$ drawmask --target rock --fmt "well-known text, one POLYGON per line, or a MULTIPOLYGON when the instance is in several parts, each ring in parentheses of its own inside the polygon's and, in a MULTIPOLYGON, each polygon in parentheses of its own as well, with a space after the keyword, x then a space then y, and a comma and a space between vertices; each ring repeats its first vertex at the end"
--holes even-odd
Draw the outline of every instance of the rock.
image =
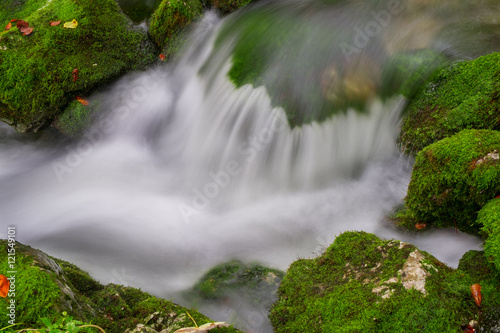
MULTIPOLYGON (((193 319, 199 325, 213 323, 210 319, 194 310, 190 310, 163 299, 157 298, 132 287, 127 287, 111 284, 104 286, 93 279, 86 273, 74 265, 65 261, 53 258, 42 252, 19 243, 15 243, 15 288, 16 323, 23 323, 18 325, 18 329, 32 328, 41 328, 45 326, 42 318, 48 318, 52 323, 60 322, 62 326, 67 325, 79 326, 86 322, 90 322, 101 327, 108 333, 138 332, 153 333, 160 331, 172 332, 193 325, 193 319)), ((11 248, 6 240, 0 240, 0 267, 7 267, 9 256, 7 250, 11 248)), ((0 327, 8 327, 7 306, 0 306, 0 327)), ((240 332, 232 327, 225 327, 218 332, 240 332)), ((7 299, 1 298, 0 303, 7 302, 7 299)), ((9 271, 5 269, 0 274, 9 271)))
MULTIPOLYGON (((448 267, 427 253, 410 244, 402 244, 398 241, 384 241, 371 234, 363 232, 345 232, 337 237, 323 255, 313 259, 301 259, 294 262, 286 273, 278 292, 279 299, 273 306, 270 316, 275 332, 417 332, 424 328, 430 332, 450 332, 459 331, 462 325, 467 325, 472 320, 477 320, 476 306, 470 294, 471 276, 462 270, 454 270, 448 267)), ((489 296, 493 303, 500 294, 492 282, 482 281, 491 288, 489 296)))
POLYGON ((210 0, 210 3, 212 7, 217 9, 222 13, 220 14, 226 15, 231 13, 238 9, 239 9, 245 6, 251 2, 253 0, 210 0))
POLYGON ((428 145, 457 133, 464 129, 500 129, 500 117, 498 113, 500 106, 500 101, 498 97, 500 93, 500 53, 495 53, 470 61, 458 62, 444 69, 434 76, 428 84, 415 97, 407 109, 407 115, 404 121, 399 139, 399 143, 403 151, 414 155, 428 145))
POLYGON ((423 149, 417 156, 411 178, 405 203, 407 210, 403 216, 403 225, 412 229, 416 222, 421 222, 440 227, 458 227, 462 229, 477 232, 482 225, 476 223, 477 212, 489 201, 500 193, 500 162, 496 157, 497 152, 500 151, 500 132, 488 130, 464 130, 455 135, 432 144, 423 149))
POLYGON ((152 39, 161 49, 165 50, 165 54, 169 56, 173 55, 181 43, 184 30, 202 15, 203 9, 202 3, 198 0, 163 0, 153 14, 150 21, 149 29, 149 33, 152 39))
POLYGON ((484 207, 482 207, 478 214, 477 223, 482 225, 482 231, 486 234, 487 238, 484 243, 484 248, 485 254, 489 261, 494 264, 500 272, 500 198, 495 198, 487 203, 484 207))
POLYGON ((122 13, 114 0, 73 1, 67 0, 54 0, 50 1, 29 1, 0 7, 0 22, 8 22, 14 18, 25 20, 35 30, 28 36, 23 36, 15 27, 0 32, 0 116, 21 132, 36 131, 54 120, 77 95, 86 96, 97 87, 113 80, 130 70, 143 68, 157 60, 157 54, 145 31, 132 25, 122 13), (62 23, 57 26, 49 26, 50 21, 60 20, 64 23, 74 19, 79 23, 75 29, 64 28, 62 23), (77 68, 78 76, 71 75, 77 68))

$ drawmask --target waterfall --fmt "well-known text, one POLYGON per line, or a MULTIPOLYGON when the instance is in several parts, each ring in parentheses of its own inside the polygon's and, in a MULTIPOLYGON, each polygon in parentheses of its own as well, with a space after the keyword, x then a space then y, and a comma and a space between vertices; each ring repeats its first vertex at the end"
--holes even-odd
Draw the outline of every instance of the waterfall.
MULTIPOLYGON (((213 12, 207 12, 189 37, 185 50, 174 62, 155 67, 145 72, 130 73, 112 86, 89 98, 90 103, 100 102, 99 111, 92 124, 75 142, 48 135, 31 139, 15 133, 5 125, 0 125, 0 204, 2 225, 16 225, 18 240, 76 264, 104 283, 113 282, 137 287, 161 297, 175 298, 214 265, 232 259, 257 261, 283 270, 298 257, 313 257, 345 230, 364 230, 385 238, 394 238, 413 243, 454 267, 463 253, 471 249, 479 249, 480 240, 453 230, 433 230, 422 236, 403 233, 382 218, 405 197, 412 161, 397 154, 396 144, 399 123, 406 100, 398 94, 388 96, 355 88, 354 92, 367 94, 361 109, 356 105, 344 105, 340 111, 326 117, 320 122, 307 120, 293 127, 279 94, 293 97, 300 109, 320 114, 325 106, 307 98, 310 94, 328 99, 338 93, 337 82, 322 81, 333 67, 343 73, 344 84, 370 82, 391 58, 409 32, 401 28, 394 39, 386 43, 387 35, 397 29, 391 26, 365 44, 369 59, 359 58, 351 64, 339 44, 345 37, 356 47, 357 26, 374 33, 368 25, 390 12, 390 8, 368 8, 359 15, 358 5, 340 7, 341 16, 324 4, 316 7, 291 1, 279 5, 264 3, 222 20, 213 12), (287 24, 308 25, 283 37, 283 49, 276 45, 260 81, 235 83, 230 77, 239 36, 245 32, 238 22, 258 13, 280 13, 290 7, 287 24), (285 90, 277 92, 271 88, 290 67, 295 69, 285 90), (330 33, 337 48, 335 52, 323 41, 330 33), (301 69, 299 59, 305 56, 307 64, 301 69), (326 86, 324 92, 313 90, 326 86), (304 44, 296 44, 305 36, 304 44), (340 34, 331 34, 336 27, 340 34)), ((411 40, 408 49, 420 43, 440 51, 463 55, 463 50, 454 48, 455 42, 438 38, 434 43, 411 40)), ((393 14, 386 19, 401 24, 402 18, 393 14)), ((0 235, 6 237, 6 227, 0 235)))

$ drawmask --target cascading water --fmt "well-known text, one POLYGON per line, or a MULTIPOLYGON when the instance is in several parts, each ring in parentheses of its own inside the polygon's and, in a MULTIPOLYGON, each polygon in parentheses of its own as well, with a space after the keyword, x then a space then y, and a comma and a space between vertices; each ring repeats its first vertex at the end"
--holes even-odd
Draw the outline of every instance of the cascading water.
MULTIPOLYGON (((466 250, 479 248, 480 240, 451 230, 434 230, 422 236, 405 234, 383 221, 383 216, 400 203, 406 191, 411 163, 397 155, 395 145, 404 97, 382 97, 358 86, 372 81, 378 66, 383 66, 392 51, 383 50, 383 44, 392 50, 404 35, 384 44, 385 35, 375 36, 365 50, 372 60, 355 59, 352 72, 348 62, 342 61, 333 69, 343 73, 344 88, 321 81, 343 53, 324 45, 325 27, 349 32, 333 36, 337 44, 343 38, 355 38, 356 25, 365 22, 373 9, 365 8, 359 15, 358 4, 342 7, 341 15, 327 7, 286 3, 256 6, 256 13, 279 13, 289 7, 293 24, 308 24, 293 38, 285 39, 265 69, 261 84, 242 84, 238 89, 229 78, 238 35, 227 33, 228 26, 244 35, 236 19, 221 22, 214 13, 207 13, 190 37, 189 47, 178 61, 143 72, 130 74, 108 89, 97 94, 89 101, 101 103, 100 111, 93 124, 75 143, 46 135, 35 140, 20 136, 4 125, 0 126, 0 212, 5 224, 16 225, 18 240, 75 263, 104 283, 113 282, 134 286, 166 298, 176 297, 212 266, 230 259, 261 262, 284 270, 296 257, 310 257, 332 242, 339 233, 348 230, 365 230, 386 238, 394 238, 413 243, 454 267, 466 250), (365 97, 364 113, 349 105, 320 123, 306 121, 291 128, 284 108, 265 85, 277 82, 290 65, 297 68, 289 85, 278 96, 290 96, 303 110, 309 100, 311 113, 321 114, 324 110, 307 97, 311 86, 323 87, 323 98, 335 98, 365 97), (318 72, 309 76, 309 63, 301 71, 298 60, 313 63, 318 72), (320 59, 312 59, 315 45, 321 45, 320 59), (297 44, 299 38, 306 38, 302 44, 297 44)), ((239 318, 239 325, 255 332, 269 331, 264 309, 252 309, 258 316, 239 318)), ((451 53, 462 53, 443 39, 437 45, 451 53)), ((214 319, 227 319, 227 311, 211 313, 214 319)), ((250 10, 238 18, 256 15, 250 10)), ((422 42, 409 40, 408 45, 422 42)))

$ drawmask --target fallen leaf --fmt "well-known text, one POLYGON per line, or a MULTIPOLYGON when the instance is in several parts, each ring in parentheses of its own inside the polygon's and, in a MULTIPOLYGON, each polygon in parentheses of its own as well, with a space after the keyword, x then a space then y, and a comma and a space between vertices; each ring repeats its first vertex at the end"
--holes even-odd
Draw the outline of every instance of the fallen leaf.
POLYGON ((60 24, 62 22, 60 21, 52 21, 48 23, 51 25, 49 26, 56 26, 60 24))
POLYGON ((417 223, 416 225, 415 223, 415 228, 419 229, 420 230, 425 228, 426 227, 426 223, 417 223))
POLYGON ((77 68, 75 68, 72 73, 73 80, 75 83, 78 78, 78 74, 79 72, 77 68))
POLYGON ((64 28, 69 28, 73 29, 77 27, 78 26, 78 22, 74 19, 70 22, 68 22, 64 23, 64 28))
POLYGON ((32 33, 33 32, 33 28, 31 27, 27 27, 29 28, 23 28, 20 30, 23 34, 24 35, 28 35, 32 33))
POLYGON ((9 30, 12 26, 13 25, 9 22, 5 28, 5 30, 9 30))
POLYGON ((481 286, 478 284, 473 284, 475 285, 471 285, 471 292, 474 299, 477 305, 480 306, 481 304, 482 298, 480 290, 481 290, 481 286))
POLYGON ((470 325, 469 325, 463 329, 463 332, 466 333, 474 333, 476 332, 474 328, 470 325))
POLYGON ((8 279, 3 275, 0 275, 0 297, 7 297, 7 296, 9 289, 10 283, 8 279))
POLYGON ((83 105, 85 106, 89 105, 89 102, 81 97, 80 96, 76 96, 75 99, 83 105))
POLYGON ((164 61, 166 57, 162 52, 160 55, 159 53, 159 57, 161 61, 164 61))
POLYGON ((21 20, 18 20, 16 24, 17 28, 20 30, 24 28, 28 28, 29 27, 29 23, 25 21, 21 20))

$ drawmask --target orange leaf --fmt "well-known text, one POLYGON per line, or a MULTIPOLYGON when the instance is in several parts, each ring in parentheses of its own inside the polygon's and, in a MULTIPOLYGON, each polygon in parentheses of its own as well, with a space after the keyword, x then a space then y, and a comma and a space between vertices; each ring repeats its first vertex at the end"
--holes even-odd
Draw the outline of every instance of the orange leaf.
POLYGON ((16 25, 19 30, 24 29, 22 28, 27 28, 29 27, 29 23, 25 21, 21 20, 18 20, 16 25))
POLYGON ((23 34, 24 35, 28 35, 32 33, 33 32, 33 28, 31 27, 27 27, 29 28, 23 28, 20 30, 23 34))
POLYGON ((84 99, 79 96, 76 96, 75 99, 83 105, 85 106, 89 105, 89 102, 88 101, 84 99))
POLYGON ((9 22, 14 22, 18 20, 19 19, 13 19, 9 22))
POLYGON ((9 22, 5 28, 5 30, 9 30, 12 26, 13 25, 9 22))
POLYGON ((475 285, 471 285, 471 292, 474 299, 477 305, 480 306, 482 298, 480 290, 481 290, 481 286, 478 284, 473 284, 475 285))
POLYGON ((78 78, 78 74, 79 72, 77 68, 75 68, 72 73, 73 80, 75 83, 78 78))
POLYGON ((159 57, 161 61, 164 61, 166 57, 162 52, 160 55, 159 53, 159 57))
POLYGON ((417 223, 416 225, 415 223, 415 228, 419 229, 420 230, 425 228, 426 227, 426 223, 417 223))
POLYGON ((56 26, 60 24, 62 22, 60 21, 52 21, 48 23, 51 25, 49 26, 56 26))
POLYGON ((7 296, 9 289, 10 283, 7 278, 3 275, 0 275, 0 297, 7 297, 7 296))

